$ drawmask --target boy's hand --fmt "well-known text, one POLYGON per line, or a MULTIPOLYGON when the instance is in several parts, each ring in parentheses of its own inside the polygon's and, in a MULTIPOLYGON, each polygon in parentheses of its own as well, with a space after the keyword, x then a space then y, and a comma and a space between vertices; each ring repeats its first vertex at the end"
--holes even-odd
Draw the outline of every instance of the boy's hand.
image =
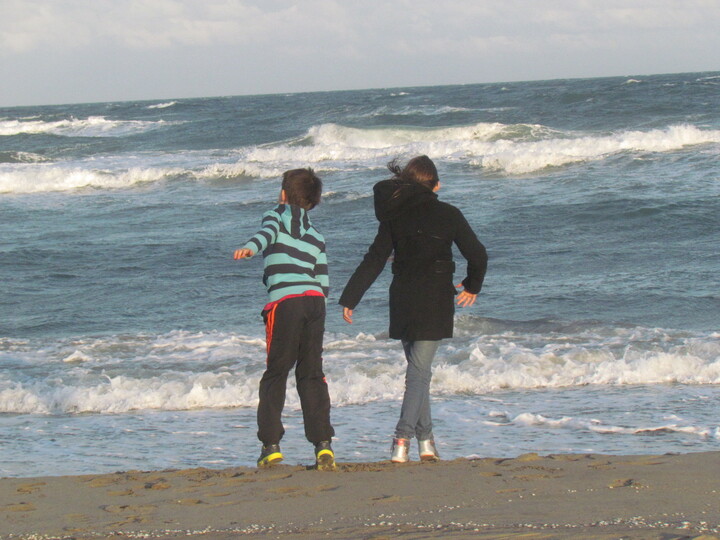
MULTIPOLYGON (((458 296, 456 302, 458 306, 463 307, 467 307, 472 306, 475 302, 478 294, 473 294, 468 292, 467 290, 463 290, 458 296)), ((456 286, 458 288, 463 287, 462 282, 456 286)))
POLYGON ((353 312, 353 310, 346 307, 344 307, 343 310, 343 318, 347 323, 352 324, 353 322, 352 318, 353 312))
POLYGON ((244 249, 239 249, 234 252, 234 259, 237 260, 249 257, 253 257, 254 253, 251 249, 247 248, 242 248, 244 249))

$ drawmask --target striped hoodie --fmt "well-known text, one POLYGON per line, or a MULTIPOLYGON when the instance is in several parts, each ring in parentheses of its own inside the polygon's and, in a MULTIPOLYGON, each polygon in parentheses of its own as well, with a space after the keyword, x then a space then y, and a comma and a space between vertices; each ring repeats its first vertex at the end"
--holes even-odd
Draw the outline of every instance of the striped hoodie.
POLYGON ((281 204, 262 215, 262 229, 250 239, 243 247, 251 250, 256 254, 263 251, 264 267, 263 282, 267 289, 271 303, 291 295, 302 295, 312 291, 323 295, 327 298, 329 291, 328 270, 324 238, 311 223, 305 210, 298 206, 281 204))

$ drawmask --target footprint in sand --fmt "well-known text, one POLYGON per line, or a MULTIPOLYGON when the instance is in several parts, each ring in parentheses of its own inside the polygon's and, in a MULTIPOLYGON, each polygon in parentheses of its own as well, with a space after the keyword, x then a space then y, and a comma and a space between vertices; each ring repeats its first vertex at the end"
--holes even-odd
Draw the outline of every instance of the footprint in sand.
POLYGON ((642 487, 638 482, 631 478, 629 479, 617 479, 610 483, 608 486, 609 489, 616 489, 620 488, 633 487, 638 488, 642 487))
POLYGON ((17 503, 8 505, 1 507, 4 511, 13 512, 29 512, 37 510, 33 504, 24 502, 17 503))
POLYGON ((609 461, 605 461, 605 462, 589 464, 588 468, 596 470, 606 470, 613 469, 616 467, 609 461))
POLYGON ((645 466, 660 465, 665 463, 665 461, 651 456, 643 457, 639 459, 634 460, 630 460, 617 462, 617 466, 645 466))
POLYGON ((135 494, 135 492, 131 489, 124 489, 126 490, 108 491, 107 493, 108 495, 113 496, 131 496, 135 494))
POLYGON ((99 487, 107 487, 118 483, 120 479, 116 479, 112 477, 96 477, 85 481, 89 486, 94 488, 99 487))
POLYGON ((266 490, 267 493, 279 494, 288 495, 293 494, 297 494, 306 490, 302 489, 304 488, 291 486, 284 487, 272 488, 266 490))
POLYGON ((255 478, 241 477, 235 477, 229 478, 224 480, 221 485, 226 487, 238 485, 242 484, 247 483, 257 482, 259 480, 255 478))
POLYGON ((346 472, 357 472, 361 471, 366 472, 376 472, 385 470, 389 468, 388 466, 381 463, 359 463, 355 464, 351 463, 349 464, 345 464, 339 465, 339 470, 346 472))
POLYGON ((74 513, 72 514, 66 514, 62 517, 66 520, 74 524, 81 523, 88 523, 91 518, 85 514, 74 513))
POLYGON ((164 479, 160 479, 156 481, 146 482, 143 487, 148 490, 164 490, 168 489, 172 486, 164 479))
POLYGON ((377 497, 373 497, 369 500, 376 502, 383 503, 395 503, 404 500, 413 498, 409 496, 387 495, 382 495, 377 497))
POLYGON ((289 486, 267 489, 265 492, 279 495, 294 496, 312 496, 316 493, 329 491, 333 491, 339 489, 340 485, 322 485, 312 488, 307 488, 296 486, 289 486))
POLYGON ((23 484, 19 486, 16 491, 23 494, 31 494, 39 491, 41 486, 45 486, 47 484, 44 482, 37 482, 35 483, 23 484))
POLYGON ((290 478, 294 475, 291 473, 278 473, 280 474, 269 475, 267 476, 263 475, 262 480, 268 481, 269 480, 280 480, 290 478))
POLYGON ((542 479, 560 478, 565 475, 559 474, 563 471, 557 468, 538 466, 526 465, 514 469, 513 472, 516 473, 522 472, 524 474, 514 474, 512 478, 528 481, 542 479))
POLYGON ((530 481, 546 479, 561 478, 561 475, 554 475, 538 473, 538 474, 513 475, 513 479, 524 481, 530 481))
POLYGON ((181 504, 179 505, 187 506, 202 505, 207 504, 206 502, 200 499, 180 499, 175 501, 176 504, 181 504))
POLYGON ((194 469, 190 470, 185 470, 174 473, 174 476, 182 477, 192 482, 205 482, 211 478, 221 476, 217 471, 213 471, 208 469, 194 469))
POLYGON ((538 461, 544 459, 536 453, 528 453, 520 455, 513 461, 520 462, 529 462, 538 461))
POLYGON ((157 505, 101 505, 99 508, 109 513, 116 514, 130 514, 128 513, 147 514, 152 512, 157 509, 157 505))
POLYGON ((130 516, 126 518, 119 521, 109 523, 105 525, 105 528, 112 530, 122 526, 140 524, 145 524, 150 523, 151 520, 146 517, 140 516, 130 516))

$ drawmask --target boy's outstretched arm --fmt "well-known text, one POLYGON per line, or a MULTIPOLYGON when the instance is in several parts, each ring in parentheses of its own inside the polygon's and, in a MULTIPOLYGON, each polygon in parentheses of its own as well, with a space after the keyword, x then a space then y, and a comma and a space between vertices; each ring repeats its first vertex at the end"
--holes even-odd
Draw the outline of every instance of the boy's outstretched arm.
POLYGON ((234 253, 234 259, 237 260, 251 257, 255 254, 254 253, 251 249, 247 248, 243 248, 241 249, 237 249, 234 253))
POLYGON ((275 242, 280 228, 280 217, 276 209, 264 213, 262 219, 262 229, 257 233, 241 248, 234 252, 234 259, 236 260, 251 257, 258 253, 262 252, 271 244, 275 242))

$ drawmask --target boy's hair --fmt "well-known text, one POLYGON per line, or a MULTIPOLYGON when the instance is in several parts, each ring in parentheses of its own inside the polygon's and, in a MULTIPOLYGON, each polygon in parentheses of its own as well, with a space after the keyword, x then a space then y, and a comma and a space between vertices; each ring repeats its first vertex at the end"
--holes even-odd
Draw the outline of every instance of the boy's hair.
POLYGON ((322 182, 311 168, 302 168, 285 171, 282 177, 282 188, 285 192, 288 204, 299 206, 306 210, 310 210, 319 204, 321 198, 322 188, 322 182))
POLYGON ((426 155, 421 155, 413 158, 403 167, 401 168, 396 158, 388 164, 388 169, 394 174, 394 178, 407 181, 413 181, 421 184, 430 189, 434 189, 439 182, 439 178, 437 170, 432 160, 426 155))

